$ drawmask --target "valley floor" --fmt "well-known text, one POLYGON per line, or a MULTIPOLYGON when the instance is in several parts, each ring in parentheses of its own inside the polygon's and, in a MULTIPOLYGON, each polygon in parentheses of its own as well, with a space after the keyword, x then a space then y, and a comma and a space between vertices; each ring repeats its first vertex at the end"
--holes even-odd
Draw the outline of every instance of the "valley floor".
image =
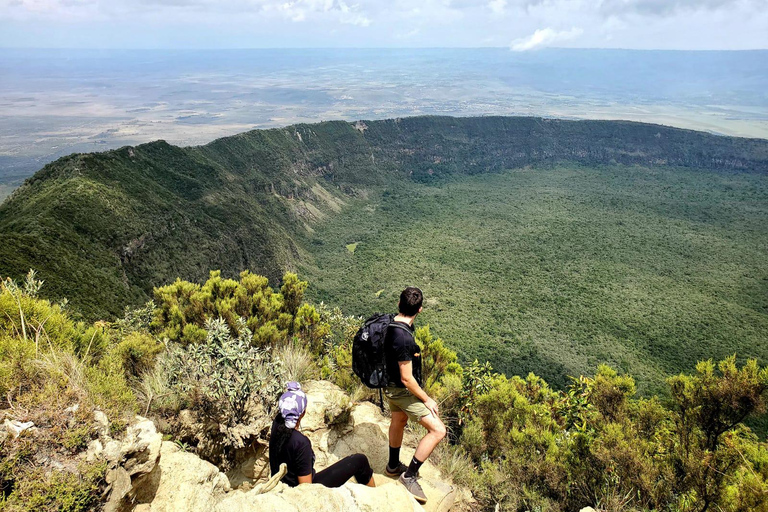
POLYGON ((423 288, 427 301, 418 323, 427 324, 466 360, 490 360, 495 368, 512 376, 534 372, 558 387, 566 384, 570 375, 591 374, 602 361, 635 377, 642 392, 660 392, 666 375, 692 369, 698 360, 738 355, 739 359, 753 357, 765 365, 768 355, 768 178, 761 175, 684 169, 608 166, 594 168, 567 165, 521 169, 456 179, 434 185, 398 185, 371 195, 368 201, 349 204, 344 211, 321 224, 306 245, 313 258, 300 272, 311 282, 310 297, 341 306, 347 313, 366 316, 395 308, 399 291, 408 284, 423 288))

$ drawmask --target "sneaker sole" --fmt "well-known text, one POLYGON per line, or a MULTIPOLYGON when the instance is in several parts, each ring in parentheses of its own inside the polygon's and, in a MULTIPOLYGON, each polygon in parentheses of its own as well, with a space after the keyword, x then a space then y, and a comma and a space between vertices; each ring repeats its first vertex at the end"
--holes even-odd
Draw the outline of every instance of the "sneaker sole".
MULTIPOLYGON (((406 489, 417 502, 421 504, 424 504, 428 501, 426 497, 423 498, 412 493, 406 488, 406 489)), ((402 482, 398 480, 401 485, 405 486, 402 482)))

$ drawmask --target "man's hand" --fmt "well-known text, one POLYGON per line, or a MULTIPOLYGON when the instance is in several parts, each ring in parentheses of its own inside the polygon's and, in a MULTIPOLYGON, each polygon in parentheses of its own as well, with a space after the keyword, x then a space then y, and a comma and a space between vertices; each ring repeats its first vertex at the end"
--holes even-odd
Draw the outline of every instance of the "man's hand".
POLYGON ((439 417, 438 412, 438 405, 435 400, 431 399, 433 398, 428 397, 424 402, 425 406, 431 411, 433 415, 437 418, 439 417))

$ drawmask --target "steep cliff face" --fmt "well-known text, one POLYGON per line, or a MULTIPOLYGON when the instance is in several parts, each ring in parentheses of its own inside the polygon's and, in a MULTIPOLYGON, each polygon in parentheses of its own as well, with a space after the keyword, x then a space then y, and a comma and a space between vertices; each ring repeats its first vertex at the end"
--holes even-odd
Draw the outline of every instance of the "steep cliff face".
POLYGON ((322 123, 248 132, 197 147, 177 148, 162 141, 96 154, 77 154, 62 158, 38 172, 0 206, 0 275, 21 276, 31 267, 40 271, 52 298, 69 298, 76 309, 89 318, 120 315, 126 305, 145 301, 153 285, 180 277, 200 281, 211 268, 220 268, 228 276, 248 267, 275 279, 304 256, 302 247, 315 221, 339 211, 349 197, 363 197, 371 187, 396 187, 413 180, 438 183, 452 175, 473 174, 548 162, 567 161, 588 165, 617 164, 671 165, 742 172, 768 173, 768 141, 723 137, 660 126, 626 122, 576 121, 505 117, 470 118, 424 117, 379 121, 322 123), (104 283, 96 290, 82 283, 86 281, 104 283))

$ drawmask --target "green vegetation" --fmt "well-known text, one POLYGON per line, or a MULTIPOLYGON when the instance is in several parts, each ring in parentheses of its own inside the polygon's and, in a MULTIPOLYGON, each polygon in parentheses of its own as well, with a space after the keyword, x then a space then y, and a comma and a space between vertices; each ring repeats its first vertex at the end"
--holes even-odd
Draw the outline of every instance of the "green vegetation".
MULTIPOLYGON (((470 413, 454 445, 442 452, 442 466, 460 482, 471 487, 484 509, 561 511, 577 510, 586 503, 606 512, 660 510, 699 512, 713 511, 768 511, 768 447, 737 421, 747 414, 763 411, 768 380, 768 368, 759 368, 753 359, 739 369, 732 357, 715 365, 710 361, 700 363, 693 376, 681 375, 668 379, 673 399, 666 405, 655 399, 636 399, 633 379, 602 365, 594 378, 580 377, 564 392, 553 391, 540 377, 512 378, 480 372, 479 379, 485 386, 469 405, 470 413)), ((478 385, 477 371, 463 385, 478 385)))
MULTIPOLYGON (((305 379, 324 375, 360 397, 359 383, 351 371, 351 341, 362 319, 343 315, 338 308, 304 303, 306 283, 287 273, 279 292, 259 285, 267 279, 244 271, 240 281, 223 280, 216 270, 203 285, 180 281, 154 290, 156 300, 112 323, 100 321, 92 326, 72 321, 66 308, 35 296, 43 285, 31 272, 22 285, 6 279, 0 292, 0 314, 9 320, 0 326, 0 383, 5 393, 0 412, 5 418, 33 422, 38 428, 0 437, 0 510, 82 511, 98 508, 103 498, 105 463, 83 463, 81 453, 96 435, 91 420, 95 407, 108 411, 111 435, 119 436, 138 409, 153 419, 180 448, 197 454, 227 470, 242 449, 265 442, 280 381, 300 375, 305 379), (272 339, 257 341, 248 325, 263 326, 274 316, 294 319, 272 339), (94 343, 66 343, 68 335, 83 341, 89 334, 94 343), (202 329, 185 338, 186 325, 202 329), (42 318, 56 318, 49 333, 42 318), (172 341, 165 333, 183 333, 172 341), (226 318, 235 314, 234 327, 226 318)), ((668 379, 669 399, 635 398, 635 380, 602 364, 594 378, 581 376, 559 392, 531 373, 525 379, 495 374, 489 364, 460 365, 453 351, 425 325, 414 333, 422 348, 425 389, 439 400, 452 440, 437 453, 441 465, 458 482, 469 487, 482 510, 565 512, 589 504, 608 511, 766 512, 768 500, 768 447, 740 422, 765 411, 768 398, 768 370, 752 359, 739 366, 735 357, 698 363, 695 375, 681 374, 668 379)), ((343 402, 329 423, 344 421, 352 403, 343 402)))
POLYGON ((419 323, 429 323, 459 355, 462 361, 487 360, 509 376, 536 372, 557 388, 565 387, 569 375, 590 374, 603 362, 634 376, 642 393, 666 392, 664 376, 694 367, 697 361, 711 357, 722 359, 733 353, 768 362, 768 253, 768 179, 763 175, 654 167, 557 165, 460 178, 435 186, 414 184, 367 198, 318 225, 309 248, 313 257, 302 271, 313 284, 309 292, 314 299, 338 305, 347 313, 369 316, 372 312, 394 310, 400 289, 412 283, 423 288, 427 300, 419 323), (361 240, 353 256, 343 248, 344 240, 361 240))
POLYGON ((567 161, 587 165, 665 165, 755 174, 768 172, 768 142, 759 140, 722 137, 653 125, 626 122, 574 121, 502 117, 473 118, 423 117, 381 121, 366 121, 358 131, 352 123, 334 122, 253 131, 217 140, 201 147, 178 148, 161 141, 102 153, 69 155, 44 167, 0 205, 0 274, 21 278, 29 268, 36 268, 46 282, 46 296, 54 300, 70 299, 75 311, 90 320, 121 317, 126 306, 138 306, 150 298, 153 286, 179 278, 202 281, 210 268, 220 268, 224 277, 235 277, 245 269, 260 272, 276 284, 285 269, 295 268, 305 257, 304 246, 318 220, 334 216, 348 200, 366 196, 373 187, 384 186, 398 192, 415 183, 443 183, 452 177, 482 174, 544 162, 567 161))
MULTIPOLYGON (((609 510, 731 511, 766 510, 768 450, 743 423, 764 413, 768 348, 768 141, 729 138, 638 123, 557 121, 532 118, 413 118, 355 124, 336 122, 246 133, 193 148, 176 148, 161 141, 99 154, 72 155, 46 166, 0 206, 0 275, 7 275, 0 296, 0 408, 6 416, 43 425, 68 425, 61 413, 76 402, 84 419, 97 407, 106 411, 117 434, 136 411, 151 417, 179 444, 226 468, 241 447, 261 437, 268 425, 269 382, 285 378, 327 378, 363 397, 351 372, 350 339, 364 314, 394 309, 399 291, 411 283, 423 287, 427 298, 417 337, 423 348, 428 390, 439 397, 451 427, 453 444, 443 460, 487 510, 569 510, 590 503, 609 510), (180 410, 188 408, 197 431, 179 425, 180 410), (309 285, 284 269, 302 269, 309 285)), ((38 494, 37 509, 89 508, 102 488, 98 466, 80 469, 89 478, 32 473, 27 432, 17 440, 4 439, 0 459, 1 507, 24 508, 38 494), (27 484, 42 481, 46 492, 27 484)), ((34 438, 53 456, 80 451, 94 434, 75 425, 34 438)))

